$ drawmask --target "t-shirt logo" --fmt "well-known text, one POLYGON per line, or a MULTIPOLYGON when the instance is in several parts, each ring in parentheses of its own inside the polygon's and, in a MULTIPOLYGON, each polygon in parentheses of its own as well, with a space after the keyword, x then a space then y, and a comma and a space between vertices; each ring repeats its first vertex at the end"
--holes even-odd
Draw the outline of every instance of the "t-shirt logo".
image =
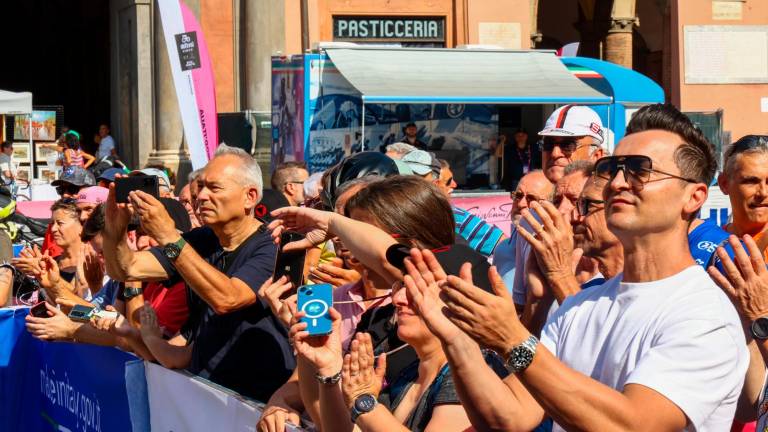
POLYGON ((714 253, 715 252, 717 248, 717 244, 714 243, 710 241, 702 241, 697 244, 697 248, 700 250, 704 250, 710 253, 714 253))

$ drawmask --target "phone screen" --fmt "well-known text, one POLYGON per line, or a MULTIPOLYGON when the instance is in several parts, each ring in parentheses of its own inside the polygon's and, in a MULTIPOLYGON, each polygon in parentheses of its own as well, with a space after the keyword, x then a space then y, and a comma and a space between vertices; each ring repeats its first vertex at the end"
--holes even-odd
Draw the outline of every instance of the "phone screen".
POLYGON ((94 308, 92 307, 81 305, 76 305, 72 307, 72 308, 68 316, 71 320, 81 322, 85 322, 89 321, 93 312, 94 308))
POLYGON ((290 232, 286 232, 281 235, 279 248, 276 257, 274 272, 274 281, 283 276, 287 276, 289 280, 293 284, 293 288, 282 295, 281 298, 286 298, 296 293, 296 288, 303 283, 303 273, 306 254, 306 250, 287 252, 283 251, 284 246, 291 242, 300 240, 304 238, 301 234, 290 232))
POLYGON ((128 203, 128 195, 130 192, 139 190, 149 194, 156 198, 159 198, 159 182, 157 176, 152 176, 140 175, 142 176, 124 177, 119 177, 115 179, 115 187, 116 201, 119 203, 128 203))
POLYGON ((30 314, 35 317, 42 318, 49 318, 49 317, 45 303, 47 303, 45 301, 41 301, 33 306, 30 310, 30 314))

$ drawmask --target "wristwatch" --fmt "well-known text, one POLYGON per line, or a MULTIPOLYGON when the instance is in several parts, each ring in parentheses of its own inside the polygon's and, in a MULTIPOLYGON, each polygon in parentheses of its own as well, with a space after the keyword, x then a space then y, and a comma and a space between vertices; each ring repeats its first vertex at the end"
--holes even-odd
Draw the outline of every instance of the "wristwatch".
POLYGON ((175 242, 169 243, 163 246, 162 250, 164 255, 170 260, 174 261, 177 259, 186 243, 185 238, 181 237, 175 242))
POLYGON ((505 365, 508 371, 513 374, 521 372, 528 368, 532 362, 536 353, 536 349, 539 341, 535 336, 531 335, 530 337, 520 344, 514 347, 507 353, 505 365))
POLYGON ((753 321, 750 327, 751 333, 754 339, 759 340, 764 340, 768 339, 768 317, 759 317, 753 321))
POLYGON ((375 408, 378 403, 375 397, 371 394, 363 394, 356 398, 351 409, 351 420, 353 424, 355 424, 359 416, 371 412, 375 408))
POLYGON ((339 372, 331 376, 323 376, 318 373, 315 374, 315 377, 320 384, 327 385, 334 385, 336 384, 340 381, 342 374, 341 370, 339 372))
POLYGON ((127 300, 128 300, 139 295, 143 294, 143 287, 125 287, 123 290, 123 297, 127 300))

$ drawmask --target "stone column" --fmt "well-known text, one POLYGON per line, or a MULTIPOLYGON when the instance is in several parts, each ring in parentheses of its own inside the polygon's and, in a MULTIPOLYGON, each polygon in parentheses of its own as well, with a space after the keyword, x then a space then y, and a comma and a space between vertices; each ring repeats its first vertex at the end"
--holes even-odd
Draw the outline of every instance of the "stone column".
POLYGON ((539 0, 531 0, 530 3, 530 44, 530 48, 532 49, 536 48, 539 43, 541 43, 543 35, 538 30, 538 6, 539 0))
MULTIPOLYGON (((157 5, 153 3, 154 15, 154 79, 155 113, 153 150, 149 156, 147 163, 161 163, 177 173, 177 183, 184 184, 184 179, 191 169, 191 164, 185 143, 182 123, 174 84, 163 32, 162 23, 157 5)), ((186 4, 195 12, 199 21, 199 0, 185 0, 186 4)))
POLYGON ((281 52, 285 53, 285 0, 240 0, 242 11, 240 50, 240 60, 243 66, 241 76, 243 109, 266 113, 271 110, 271 56, 281 52))
POLYGON ((633 29, 639 20, 635 17, 631 18, 612 18, 610 27, 606 36, 605 43, 605 60, 632 69, 633 63, 633 42, 632 35, 633 29))

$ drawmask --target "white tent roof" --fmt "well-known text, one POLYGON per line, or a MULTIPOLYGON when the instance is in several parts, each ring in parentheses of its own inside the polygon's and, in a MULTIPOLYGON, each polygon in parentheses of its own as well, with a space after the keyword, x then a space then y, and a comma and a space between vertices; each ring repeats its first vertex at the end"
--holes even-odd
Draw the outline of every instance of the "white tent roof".
POLYGON ((541 51, 510 51, 406 48, 400 49, 373 47, 357 47, 353 48, 327 48, 326 52, 341 73, 361 94, 363 101, 371 103, 483 103, 504 104, 611 103, 611 97, 598 92, 573 76, 553 52, 541 51))
POLYGON ((0 115, 7 114, 30 114, 32 111, 32 93, 28 92, 21 92, 17 93, 8 91, 0 90, 0 115))

